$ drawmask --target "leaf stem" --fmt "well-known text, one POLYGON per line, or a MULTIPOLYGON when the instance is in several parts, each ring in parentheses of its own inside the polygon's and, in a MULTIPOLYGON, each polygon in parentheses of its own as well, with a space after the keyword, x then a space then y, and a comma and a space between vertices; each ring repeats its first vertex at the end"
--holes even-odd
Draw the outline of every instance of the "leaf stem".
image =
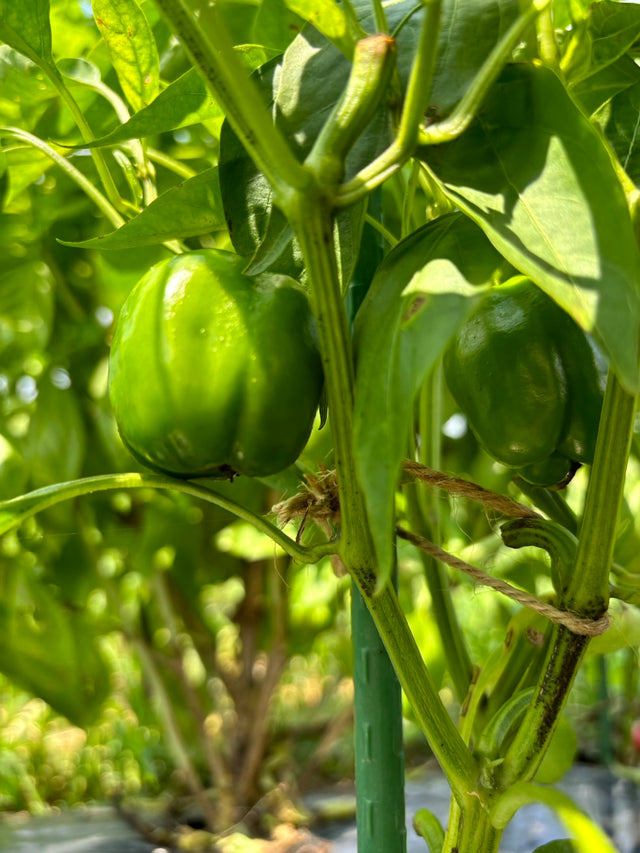
MULTIPOLYGON (((85 142, 91 142, 95 140, 93 132, 85 118, 84 114, 56 68, 54 74, 52 69, 47 65, 41 65, 46 72, 64 102, 72 114, 78 128, 85 142)), ((112 175, 107 165, 102 151, 94 148, 90 152, 100 179, 109 200, 117 209, 126 206, 121 198, 112 175)))
POLYGON ((19 128, 7 127, 1 127, 0 135, 7 135, 20 140, 43 152, 65 172, 85 193, 95 204, 112 224, 117 228, 123 225, 125 221, 122 217, 99 190, 74 166, 54 149, 37 137, 19 128))
POLYGON ((517 19, 493 49, 474 78, 468 90, 450 115, 442 121, 421 130, 419 134, 419 144, 424 145, 441 144, 451 141, 461 135, 468 127, 474 118, 488 90, 495 80, 505 64, 511 57, 513 51, 530 25, 541 11, 548 6, 550 0, 534 0, 527 11, 517 19))
POLYGON ((271 539, 293 558, 305 564, 315 563, 324 556, 335 554, 339 548, 336 542, 321 543, 312 547, 303 546, 265 519, 231 499, 214 491, 207 486, 191 481, 151 474, 126 473, 93 476, 45 487, 0 503, 0 535, 17 526, 27 518, 62 501, 85 495, 108 490, 144 488, 149 489, 164 489, 178 491, 216 505, 249 522, 271 539))
POLYGON ((401 167, 408 158, 417 142, 419 129, 431 90, 437 52, 441 13, 442 0, 426 0, 426 13, 417 50, 412 67, 397 134, 391 145, 377 158, 363 169, 352 179, 339 188, 335 201, 337 206, 342 207, 353 204, 383 182, 401 167))

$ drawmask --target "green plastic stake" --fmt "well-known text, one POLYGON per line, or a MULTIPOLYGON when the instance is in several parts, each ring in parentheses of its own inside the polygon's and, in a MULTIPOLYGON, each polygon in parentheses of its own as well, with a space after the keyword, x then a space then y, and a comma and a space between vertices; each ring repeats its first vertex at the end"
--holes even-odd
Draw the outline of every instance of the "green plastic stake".
MULTIPOLYGON (((357 805, 358 853, 406 853, 405 795, 404 791, 405 775, 402 722, 402 701, 400 684, 374 622, 356 585, 352 583, 352 638, 354 662, 353 669, 355 700, 355 765, 357 805)), ((364 226, 359 260, 347 296, 347 310, 351 324, 383 254, 379 234, 370 226, 364 226)), ((376 219, 381 220, 381 194, 376 190, 369 199, 369 210, 376 219)))
POLYGON ((376 627, 356 586, 352 583, 352 625, 354 660, 355 714, 355 735, 358 847, 358 853, 406 853, 405 799, 404 794, 404 753, 403 749, 401 691, 395 672, 380 638, 376 627))

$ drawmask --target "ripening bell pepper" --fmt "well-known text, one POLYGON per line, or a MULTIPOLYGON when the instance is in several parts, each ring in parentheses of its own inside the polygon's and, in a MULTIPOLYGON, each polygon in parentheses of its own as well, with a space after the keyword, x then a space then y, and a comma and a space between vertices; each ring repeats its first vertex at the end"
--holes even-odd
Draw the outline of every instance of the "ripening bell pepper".
POLYGON ((602 359, 595 346, 569 315, 529 279, 519 277, 491 288, 479 306, 461 326, 445 351, 444 366, 448 387, 480 443, 493 458, 517 471, 522 478, 536 485, 561 487, 569 481, 580 464, 590 464, 593 460, 603 396, 602 359))

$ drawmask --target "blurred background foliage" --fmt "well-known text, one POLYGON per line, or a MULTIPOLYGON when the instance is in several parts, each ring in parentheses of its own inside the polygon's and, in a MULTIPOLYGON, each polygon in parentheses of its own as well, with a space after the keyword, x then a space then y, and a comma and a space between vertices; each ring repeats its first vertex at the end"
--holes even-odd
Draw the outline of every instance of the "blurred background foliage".
MULTIPOLYGON (((315 566, 296 566, 250 527, 222 511, 175 493, 117 492, 62 504, 29 520, 0 542, 0 809, 38 812, 51 807, 132 795, 194 797, 206 811, 205 790, 216 791, 215 826, 223 829, 268 793, 281 788, 293 800, 301 790, 352 776, 352 702, 348 580, 337 576, 328 560, 315 566)), ((107 398, 107 357, 114 319, 129 290, 148 267, 170 253, 163 246, 106 252, 62 246, 100 235, 112 229, 77 185, 38 148, 4 136, 6 168, 1 177, 4 202, 0 221, 0 499, 80 476, 137 469, 118 439, 107 398)), ((622 626, 606 659, 595 648, 575 685, 567 715, 575 733, 569 756, 636 768, 640 762, 633 726, 640 713, 637 652, 640 630, 634 610, 620 606, 615 616, 622 626)), ((96 137, 117 127, 124 94, 87 2, 51 0, 54 52, 96 137), (99 87, 72 81, 95 72, 99 87)), ((38 68, 6 45, 0 45, 0 122, 50 142, 96 185, 99 181, 89 151, 62 148, 79 142, 78 132, 54 88, 38 68)), ((541 596, 551 591, 548 565, 537 549, 502 549, 491 517, 474 505, 442 495, 435 498, 444 547, 541 596)), ((146 140, 158 193, 217 163, 221 118, 146 140)), ((411 544, 398 544, 400 598, 443 698, 455 714, 456 700, 433 619, 421 561, 411 544)), ((454 602, 474 661, 483 661, 500 648, 517 605, 452 574, 454 602)), ((509 473, 482 453, 445 391, 441 425, 443 467, 498 491, 513 491, 509 473)), ((295 33, 298 19, 277 0, 224 5, 235 43, 253 44, 255 30, 273 52, 282 51, 295 33)), ((634 462, 618 552, 632 590, 639 570, 640 476, 634 462)), ((177 78, 189 65, 151 2, 141 5, 156 37, 163 85, 177 78)), ((290 489, 290 481, 259 482, 240 479, 224 488, 256 511, 265 512, 290 489)), ((137 203, 136 151, 127 143, 104 152, 120 193, 137 203)), ((331 437, 326 429, 315 433, 300 463, 310 471, 331 463, 331 437)), ((403 173, 385 185, 385 219, 393 231, 411 173, 403 173)), ((429 752, 407 710, 406 737, 410 763, 427 760, 429 752)), ((434 200, 414 192, 416 225, 436 214, 434 200)), ((185 247, 230 245, 226 232, 185 240, 185 247)), ((567 495, 578 510, 584 486, 578 475, 567 495)))

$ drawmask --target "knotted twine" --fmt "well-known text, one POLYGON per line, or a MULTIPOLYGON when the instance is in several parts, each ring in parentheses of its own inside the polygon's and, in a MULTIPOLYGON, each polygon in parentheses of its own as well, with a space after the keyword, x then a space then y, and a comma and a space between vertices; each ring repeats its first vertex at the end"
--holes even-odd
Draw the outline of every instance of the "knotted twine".
MULTIPOLYGON (((601 635, 609 628, 610 620, 607 613, 596 620, 581 616, 570 611, 563 611, 529 593, 525 592, 442 549, 434 543, 398 525, 396 532, 398 536, 426 552, 439 561, 472 577, 476 583, 490 588, 542 615, 553 623, 562 625, 575 634, 591 637, 601 635)), ((320 521, 325 530, 329 521, 336 523, 339 519, 339 502, 335 472, 325 470, 318 476, 307 475, 303 490, 292 498, 273 507, 279 522, 284 524, 295 518, 302 518, 304 524, 309 517, 320 521)), ((403 469, 410 475, 433 487, 442 489, 452 495, 463 497, 478 502, 504 516, 514 518, 542 518, 539 513, 527 506, 498 493, 493 492, 469 481, 440 472, 410 460, 404 460, 403 469)))

